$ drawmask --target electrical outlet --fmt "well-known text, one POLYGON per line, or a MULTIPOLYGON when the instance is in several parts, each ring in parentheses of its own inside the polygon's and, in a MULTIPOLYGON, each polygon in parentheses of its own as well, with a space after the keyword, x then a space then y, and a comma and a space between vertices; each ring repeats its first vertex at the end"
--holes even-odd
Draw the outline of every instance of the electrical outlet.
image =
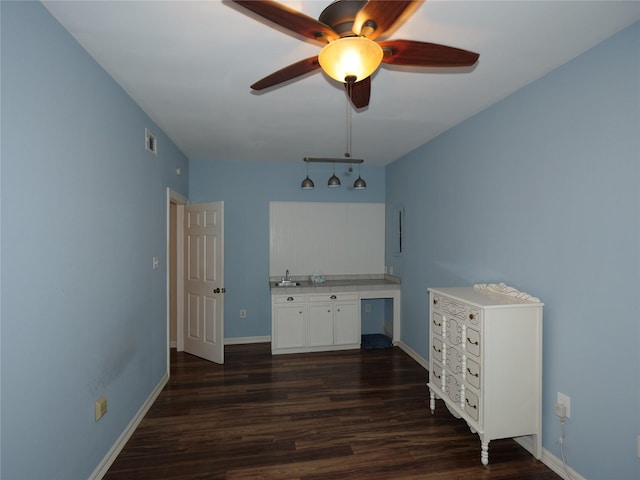
POLYGON ((559 417, 563 417, 570 418, 570 397, 558 391, 557 395, 557 399, 555 409, 556 413, 559 417))
POLYGON ((246 309, 241 309, 240 312, 240 318, 246 318, 246 309))

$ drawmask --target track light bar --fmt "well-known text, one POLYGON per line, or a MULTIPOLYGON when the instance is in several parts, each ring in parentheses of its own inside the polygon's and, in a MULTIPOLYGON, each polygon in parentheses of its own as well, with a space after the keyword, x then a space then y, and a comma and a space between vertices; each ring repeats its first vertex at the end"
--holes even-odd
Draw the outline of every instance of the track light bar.
POLYGON ((362 159, 356 159, 348 157, 344 158, 335 158, 325 157, 327 158, 319 157, 305 157, 304 160, 305 162, 318 163, 335 163, 356 164, 360 164, 365 161, 362 159))

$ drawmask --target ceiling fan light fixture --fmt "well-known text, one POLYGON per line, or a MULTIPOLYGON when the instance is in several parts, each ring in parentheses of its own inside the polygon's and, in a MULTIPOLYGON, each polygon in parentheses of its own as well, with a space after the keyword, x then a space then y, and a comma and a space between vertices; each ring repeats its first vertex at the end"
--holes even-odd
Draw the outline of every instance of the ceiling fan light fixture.
POLYGON ((328 75, 339 82, 346 83, 348 78, 355 77, 355 82, 361 81, 373 74, 379 66, 383 57, 383 51, 379 44, 364 37, 354 36, 349 37, 344 37, 329 43, 321 50, 318 56, 318 61, 323 71, 328 75))

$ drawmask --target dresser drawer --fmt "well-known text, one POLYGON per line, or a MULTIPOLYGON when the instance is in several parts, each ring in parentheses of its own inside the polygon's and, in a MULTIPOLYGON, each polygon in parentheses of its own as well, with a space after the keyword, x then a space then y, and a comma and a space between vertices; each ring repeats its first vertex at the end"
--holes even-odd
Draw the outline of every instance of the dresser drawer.
POLYGON ((480 335, 479 331, 472 328, 466 328, 466 351, 471 354, 479 358, 480 356, 480 335))
POLYGON ((472 325, 480 325, 481 310, 475 307, 473 307, 464 303, 457 302, 451 299, 444 297, 438 297, 438 307, 448 315, 455 317, 472 325))
POLYGON ((444 389, 444 381, 445 375, 442 366, 438 363, 432 360, 431 364, 431 368, 430 377, 429 381, 435 385, 439 386, 442 389, 444 389))
POLYGON ((471 416, 474 420, 479 421, 479 409, 480 411, 479 399, 477 395, 469 389, 465 389, 465 399, 464 406, 465 412, 471 416))
POLYGON ((443 362, 444 346, 442 340, 438 337, 434 335, 432 345, 431 355, 433 359, 439 362, 443 362))
POLYGON ((467 382, 475 388, 480 389, 480 364, 470 358, 466 358, 465 361, 466 365, 465 370, 465 378, 467 382))
POLYGON ((444 320, 442 315, 439 313, 435 311, 433 311, 431 317, 432 317, 431 326, 433 330, 433 333, 438 335, 441 336, 443 335, 443 324, 444 320))

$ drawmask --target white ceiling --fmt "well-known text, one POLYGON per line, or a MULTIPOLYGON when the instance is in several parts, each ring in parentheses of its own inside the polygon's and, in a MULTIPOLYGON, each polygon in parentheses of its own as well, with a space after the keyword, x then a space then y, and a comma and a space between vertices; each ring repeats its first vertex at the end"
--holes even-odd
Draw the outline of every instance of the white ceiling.
MULTIPOLYGON (((256 95, 248 86, 284 66, 317 54, 322 46, 280 30, 228 1, 212 0, 208 1, 44 1, 45 6, 162 129, 188 157, 198 159, 302 162, 304 156, 343 156, 347 147, 347 100, 341 85, 318 71, 256 95)), ((373 76, 370 106, 352 114, 352 157, 365 158, 365 165, 386 165, 564 63, 640 19, 640 1, 485 1, 429 0, 409 19, 387 38, 417 40, 448 45, 480 53, 479 62, 471 72, 459 73, 432 69, 382 66, 373 76)), ((285 4, 317 19, 329 0, 281 0, 285 4)))

